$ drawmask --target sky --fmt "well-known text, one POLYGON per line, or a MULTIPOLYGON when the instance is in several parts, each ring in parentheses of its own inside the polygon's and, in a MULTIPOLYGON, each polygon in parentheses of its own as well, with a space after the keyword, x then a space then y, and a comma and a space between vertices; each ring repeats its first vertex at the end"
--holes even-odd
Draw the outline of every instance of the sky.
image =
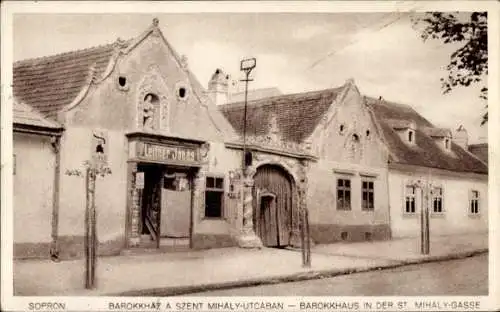
POLYGON ((205 87, 216 68, 221 68, 236 80, 242 79, 242 74, 239 70, 240 60, 247 57, 256 57, 257 66, 252 73, 250 88, 276 87, 284 93, 294 93, 340 86, 348 79, 353 79, 362 94, 410 105, 436 126, 454 129, 463 124, 469 133, 471 143, 484 142, 487 138, 487 126, 480 127, 481 118, 485 104, 478 98, 480 87, 458 88, 447 94, 442 93, 440 78, 447 75, 445 68, 456 45, 445 45, 437 41, 423 41, 418 30, 412 23, 412 13, 188 13, 152 14, 15 14, 13 28, 13 61, 70 51, 113 42, 118 38, 127 39, 137 36, 147 28, 156 16, 159 20, 159 27, 177 52, 187 56, 190 69, 205 87))

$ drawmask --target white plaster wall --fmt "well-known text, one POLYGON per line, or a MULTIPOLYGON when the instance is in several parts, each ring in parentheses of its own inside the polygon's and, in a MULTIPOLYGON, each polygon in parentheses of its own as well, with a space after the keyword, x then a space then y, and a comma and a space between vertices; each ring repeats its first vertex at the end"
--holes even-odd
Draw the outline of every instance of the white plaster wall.
POLYGON ((311 224, 339 224, 350 225, 373 224, 388 224, 387 170, 383 168, 367 167, 359 165, 321 160, 316 163, 312 163, 308 175, 308 200, 307 202, 311 224), (361 207, 361 183, 364 177, 359 175, 360 172, 373 174, 377 176, 368 179, 374 181, 374 193, 375 207, 373 211, 363 211, 361 207), (337 210, 336 204, 337 198, 336 190, 337 182, 337 178, 346 178, 351 180, 351 210, 347 211, 337 210), (349 171, 353 173, 352 175, 335 173, 334 170, 349 171))
MULTIPOLYGON (((84 235, 85 209, 86 205, 85 182, 85 171, 84 162, 91 159, 92 129, 79 127, 70 127, 65 133, 62 140, 61 159, 61 179, 59 233, 61 235, 77 236, 84 235), (82 177, 66 175, 66 170, 79 169, 82 173, 82 177)), ((126 177, 127 145, 126 138, 121 131, 107 131, 108 138, 106 146, 108 157, 108 161, 112 174, 104 177, 98 176, 96 183, 96 191, 95 200, 97 216, 97 230, 100 241, 106 241, 124 235, 126 210, 126 177)))
POLYGON ((65 130, 61 140, 61 163, 60 167, 61 171, 60 190, 59 225, 59 235, 66 236, 79 236, 84 235, 85 205, 86 204, 85 183, 85 171, 84 162, 90 159, 91 153, 91 138, 92 134, 90 129, 82 128, 72 127, 65 130), (68 170, 80 170, 83 176, 70 176, 66 174, 68 170))
MULTIPOLYGON (((486 232, 488 228, 488 189, 486 177, 483 180, 469 177, 464 178, 448 176, 440 174, 431 174, 430 179, 433 183, 442 185, 443 189, 443 198, 445 213, 441 215, 430 214, 430 234, 434 236, 439 235, 448 235, 460 233, 465 233, 486 232), (480 194, 480 205, 481 215, 473 217, 469 216, 469 194, 470 190, 477 190, 480 194)), ((393 237, 411 237, 420 235, 420 192, 417 197, 416 207, 417 213, 412 216, 404 215, 403 212, 405 201, 404 188, 408 181, 420 179, 425 182, 428 178, 428 175, 421 175, 391 170, 389 174, 391 217, 391 225, 393 237)), ((432 211, 432 207, 428 208, 432 211)))
POLYGON ((13 177, 14 185, 13 189, 14 201, 13 209, 14 221, 14 243, 29 242, 51 242, 51 219, 52 213, 55 155, 51 149, 49 137, 29 134, 14 133, 13 146, 13 151, 16 158, 16 163, 15 174, 13 177))
POLYGON ((108 151, 108 165, 111 170, 111 174, 103 177, 99 176, 96 182, 96 204, 98 223, 98 233, 100 241, 107 241, 115 239, 118 237, 124 237, 125 233, 127 206, 127 175, 128 141, 123 132, 117 131, 107 131, 108 137, 107 145, 108 151))
POLYGON ((241 168, 241 158, 240 151, 226 148, 223 142, 210 142, 210 150, 208 158, 208 162, 206 175, 213 174, 223 176, 224 178, 225 195, 224 200, 224 214, 225 218, 220 220, 208 219, 204 219, 204 193, 200 194, 202 198, 200 202, 201 205, 194 210, 194 233, 199 234, 227 234, 236 235, 240 228, 242 213, 238 208, 238 199, 229 198, 227 194, 229 190, 229 171, 241 168))

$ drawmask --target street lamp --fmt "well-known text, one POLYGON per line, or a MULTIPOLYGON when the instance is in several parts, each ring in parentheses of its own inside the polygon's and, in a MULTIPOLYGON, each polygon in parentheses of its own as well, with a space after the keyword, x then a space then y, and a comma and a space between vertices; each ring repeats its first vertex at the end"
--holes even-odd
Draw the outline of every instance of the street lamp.
POLYGON ((239 238, 239 246, 245 248, 262 248, 262 241, 257 237, 253 228, 253 210, 252 203, 253 205, 252 191, 254 182, 252 177, 248 175, 248 166, 250 166, 252 161, 252 157, 251 153, 247 153, 246 140, 247 114, 248 88, 248 82, 254 80, 249 78, 251 72, 256 66, 256 58, 249 58, 241 61, 239 69, 245 73, 245 79, 240 80, 245 82, 245 94, 243 124, 243 144, 242 165, 243 199, 243 221, 241 234, 239 238))
POLYGON ((245 175, 247 166, 249 166, 251 162, 251 154, 247 155, 246 144, 246 139, 247 117, 247 112, 248 90, 248 82, 254 80, 249 78, 251 72, 256 66, 256 58, 249 58, 241 61, 240 66, 240 70, 244 72, 246 76, 244 80, 240 80, 245 82, 245 98, 244 102, 243 133, 243 150, 242 165, 242 169, 245 175))

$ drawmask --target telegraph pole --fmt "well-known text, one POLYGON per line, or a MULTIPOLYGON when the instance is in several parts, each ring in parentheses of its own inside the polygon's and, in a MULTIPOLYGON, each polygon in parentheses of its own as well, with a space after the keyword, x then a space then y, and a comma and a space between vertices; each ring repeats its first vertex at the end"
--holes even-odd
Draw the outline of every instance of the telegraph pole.
POLYGON ((95 194, 96 174, 96 169, 94 165, 91 165, 86 171, 86 190, 87 196, 85 234, 85 246, 86 264, 85 268, 86 276, 86 280, 85 285, 88 290, 94 288, 95 280, 96 255, 97 249, 96 226, 95 194))
POLYGON ((430 237, 429 210, 429 206, 432 200, 431 195, 432 194, 431 190, 431 186, 428 180, 425 185, 419 181, 418 184, 421 192, 420 209, 420 214, 421 246, 421 254, 426 255, 430 254, 430 237))
POLYGON ((420 190, 420 247, 422 255, 428 255, 430 252, 430 244, 429 207, 431 200, 431 187, 428 178, 425 183, 419 180, 412 185, 420 190))
POLYGON ((97 232, 96 207, 95 203, 96 189, 96 183, 97 175, 103 176, 111 173, 111 172, 108 166, 107 153, 107 147, 106 143, 108 135, 101 131, 96 131, 94 130, 92 135, 91 154, 91 161, 87 162, 86 175, 86 200, 85 223, 85 238, 84 242, 85 254, 85 289, 91 289, 95 288, 95 280, 97 261, 97 249, 98 243, 97 232))

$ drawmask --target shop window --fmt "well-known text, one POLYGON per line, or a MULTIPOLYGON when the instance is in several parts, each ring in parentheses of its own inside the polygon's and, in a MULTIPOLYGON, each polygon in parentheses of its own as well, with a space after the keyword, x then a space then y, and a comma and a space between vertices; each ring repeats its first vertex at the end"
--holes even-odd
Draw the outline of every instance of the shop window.
POLYGON ((479 192, 476 190, 472 190, 470 195, 469 210, 469 214, 472 215, 479 215, 480 212, 479 207, 479 192))
POLYGON ((372 181, 362 181, 362 209, 365 210, 374 210, 374 182, 372 181))
POLYGON ((221 177, 207 177, 206 180, 205 203, 205 218, 223 218, 223 209, 224 187, 224 179, 221 177))
POLYGON ((432 192, 432 208, 433 213, 435 213, 439 214, 444 212, 443 201, 443 192, 441 187, 437 187, 439 188, 434 188, 432 192))
POLYGON ((186 174, 184 173, 175 173, 171 174, 166 174, 164 177, 163 184, 163 188, 166 189, 174 191, 182 192, 191 190, 191 186, 186 174))
POLYGON ((407 214, 415 214, 416 212, 415 201, 416 191, 416 187, 414 186, 406 186, 405 193, 405 208, 404 212, 407 214))
POLYGON ((351 184, 349 179, 337 179, 337 210, 351 210, 351 184))

